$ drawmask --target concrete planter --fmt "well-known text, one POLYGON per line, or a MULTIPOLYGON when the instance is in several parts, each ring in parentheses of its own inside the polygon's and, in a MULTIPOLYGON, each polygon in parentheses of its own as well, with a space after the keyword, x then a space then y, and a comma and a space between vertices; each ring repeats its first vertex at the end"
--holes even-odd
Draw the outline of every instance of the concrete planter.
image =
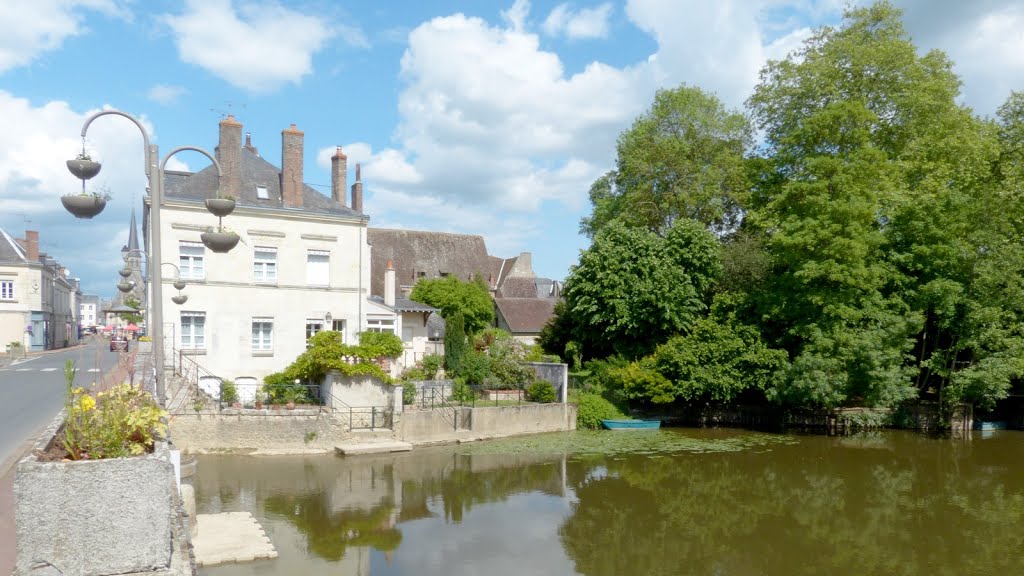
POLYGON ((87 195, 67 195, 61 197, 61 201, 66 210, 78 218, 88 219, 92 218, 102 212, 106 204, 106 199, 95 196, 86 194, 87 195))
POLYGON ((240 239, 238 234, 231 232, 223 232, 211 231, 200 234, 201 240, 203 244, 213 252, 218 253, 227 253, 237 245, 240 239))
POLYGON ((206 199, 205 204, 209 212, 218 217, 224 217, 229 215, 235 209, 235 200, 232 198, 215 198, 211 199, 206 199))
MULTIPOLYGON (((89 461, 42 462, 33 453, 18 462, 14 487, 17 545, 16 576, 34 574, 40 567, 51 566, 65 576, 100 576, 166 569, 171 565, 175 483, 173 466, 166 445, 161 445, 154 454, 139 457, 89 461)), ((53 441, 64 417, 62 413, 51 425, 37 449, 46 450, 53 441)))
POLYGON ((138 341, 138 353, 152 353, 152 349, 153 345, 152 341, 138 341))

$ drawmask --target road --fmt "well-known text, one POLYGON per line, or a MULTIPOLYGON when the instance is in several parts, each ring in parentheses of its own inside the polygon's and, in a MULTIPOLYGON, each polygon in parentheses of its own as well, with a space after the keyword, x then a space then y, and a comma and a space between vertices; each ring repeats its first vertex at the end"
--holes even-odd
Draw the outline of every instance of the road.
POLYGON ((75 386, 87 386, 94 382, 100 383, 103 376, 117 365, 118 353, 109 351, 107 341, 100 339, 83 346, 41 354, 18 360, 6 367, 0 367, 0 475, 3 475, 27 446, 26 442, 43 429, 57 414, 63 406, 65 389, 64 364, 67 359, 74 361, 78 370, 75 386))

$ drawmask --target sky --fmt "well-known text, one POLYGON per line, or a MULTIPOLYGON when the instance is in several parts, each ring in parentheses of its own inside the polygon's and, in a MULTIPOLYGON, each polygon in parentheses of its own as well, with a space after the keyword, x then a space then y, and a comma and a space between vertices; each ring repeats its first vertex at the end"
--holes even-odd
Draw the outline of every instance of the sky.
MULTIPOLYGON (((145 183, 141 132, 127 119, 105 115, 89 127, 85 150, 103 162, 102 172, 87 185, 113 195, 105 211, 92 220, 77 220, 63 209, 58 198, 82 188, 63 163, 82 149, 81 128, 86 117, 102 109, 114 108, 138 117, 163 155, 182 145, 214 150, 219 120, 230 114, 240 121, 263 157, 280 166, 280 131, 293 124, 305 133, 305 180, 329 196, 330 157, 340 145, 348 157, 350 184, 356 162, 363 164, 364 208, 372 226, 483 235, 491 255, 509 258, 530 251, 537 275, 563 280, 589 241, 578 234, 579 220, 590 213, 588 190, 593 181, 614 166, 616 138, 652 104, 656 90, 688 84, 712 91, 731 108, 741 110, 767 60, 783 58, 820 26, 840 23, 845 0, 631 0, 621 1, 461 0, 0 0, 0 227, 15 237, 38 229, 41 247, 82 280, 82 293, 113 296, 133 206, 140 219, 145 183)), ((1013 90, 1024 90, 1024 3, 1012 0, 894 0, 919 51, 941 49, 950 56, 963 82, 962 103, 989 117, 1013 90)), ((168 158, 167 168, 198 171, 210 163, 202 154, 186 151, 168 158)))

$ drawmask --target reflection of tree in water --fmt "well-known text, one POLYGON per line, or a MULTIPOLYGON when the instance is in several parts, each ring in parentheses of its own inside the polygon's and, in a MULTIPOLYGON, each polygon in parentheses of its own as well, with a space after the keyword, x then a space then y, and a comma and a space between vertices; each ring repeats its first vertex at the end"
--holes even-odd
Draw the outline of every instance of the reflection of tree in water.
POLYGON ((379 551, 385 552, 397 549, 402 539, 402 533, 394 527, 392 520, 393 503, 376 506, 369 511, 357 510, 347 510, 331 513, 325 496, 320 494, 287 495, 274 494, 267 497, 263 504, 268 514, 277 516, 291 523, 305 536, 308 550, 329 561, 338 561, 343 558, 348 547, 372 547, 379 551))
POLYGON ((657 458, 634 456, 603 461, 607 474, 591 475, 595 462, 571 462, 568 476, 579 500, 559 531, 561 539, 578 572, 590 576, 627 574, 840 574, 949 575, 967 573, 1024 573, 1024 481, 1019 470, 980 471, 967 457, 939 441, 923 439, 895 450, 841 449, 826 442, 813 442, 764 454, 750 453, 687 455, 657 458))
POLYGON ((441 476, 404 481, 401 516, 403 520, 429 516, 429 503, 440 497, 445 520, 452 523, 461 523, 465 514, 477 505, 504 501, 512 495, 530 492, 538 492, 558 496, 562 495, 562 480, 560 462, 549 461, 544 463, 484 470, 473 470, 470 465, 471 459, 455 461, 460 464, 441 476))

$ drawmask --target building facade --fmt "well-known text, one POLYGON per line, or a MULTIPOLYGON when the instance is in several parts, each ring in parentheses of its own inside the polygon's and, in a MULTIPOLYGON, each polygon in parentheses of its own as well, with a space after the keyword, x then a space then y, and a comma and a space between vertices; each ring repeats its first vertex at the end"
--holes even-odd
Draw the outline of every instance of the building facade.
POLYGON ((78 298, 80 294, 78 280, 69 277, 67 269, 52 258, 39 251, 39 235, 37 231, 26 231, 25 238, 17 239, 0 229, 0 346, 8 347, 16 341, 30 351, 40 351, 70 346, 78 342, 78 298))
MULTIPOLYGON (((303 133, 293 126, 282 131, 281 169, 262 158, 248 136, 242 144, 242 125, 230 116, 220 123, 216 155, 222 169, 219 195, 235 198, 237 207, 221 223, 240 236, 240 243, 228 253, 213 253, 202 244, 200 234, 221 224, 205 208, 204 201, 218 194, 216 170, 212 166, 196 173, 166 172, 160 239, 163 259, 177 266, 179 277, 188 283, 182 292, 188 300, 180 305, 174 303, 173 275, 165 274, 162 301, 165 344, 168 354, 189 356, 210 373, 223 378, 254 377, 258 379, 284 368, 306 349, 307 338, 322 330, 339 330, 346 342, 354 343, 365 324, 369 305, 370 257, 366 231, 369 217, 362 213, 362 184, 357 166, 350 207, 346 199, 347 159, 339 148, 332 160, 332 194, 329 198, 303 183, 303 133)), ((143 225, 147 246, 150 241, 148 203, 143 225)))

